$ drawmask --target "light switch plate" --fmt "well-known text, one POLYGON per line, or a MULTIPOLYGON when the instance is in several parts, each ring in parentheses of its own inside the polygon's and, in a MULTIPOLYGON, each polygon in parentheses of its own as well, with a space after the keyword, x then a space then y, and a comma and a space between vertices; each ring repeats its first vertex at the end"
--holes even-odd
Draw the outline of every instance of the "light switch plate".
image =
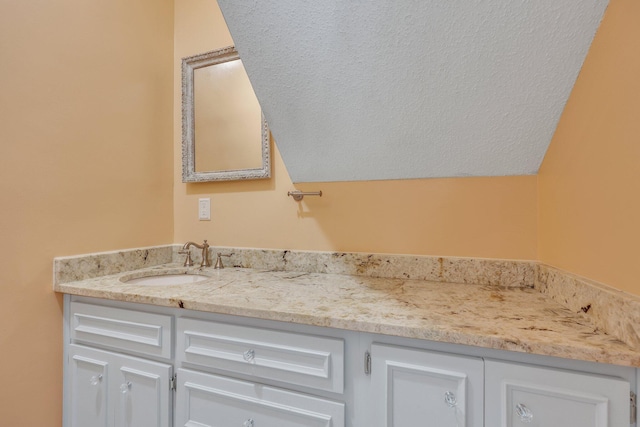
POLYGON ((199 201, 198 210, 198 214, 199 220, 203 221, 208 220, 206 221, 211 220, 210 198, 200 198, 199 201))

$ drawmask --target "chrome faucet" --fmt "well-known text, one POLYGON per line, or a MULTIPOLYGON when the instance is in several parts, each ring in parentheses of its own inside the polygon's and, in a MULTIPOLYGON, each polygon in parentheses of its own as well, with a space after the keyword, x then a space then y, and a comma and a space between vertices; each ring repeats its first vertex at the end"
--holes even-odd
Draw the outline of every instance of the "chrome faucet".
POLYGON ((187 257, 185 261, 184 266, 192 266, 193 263, 190 257, 190 252, 189 250, 191 246, 195 247, 202 250, 202 261, 199 267, 208 267, 212 265, 209 261, 209 245, 205 239, 202 245, 190 241, 184 244, 181 251, 178 253, 185 254, 186 252, 187 257))

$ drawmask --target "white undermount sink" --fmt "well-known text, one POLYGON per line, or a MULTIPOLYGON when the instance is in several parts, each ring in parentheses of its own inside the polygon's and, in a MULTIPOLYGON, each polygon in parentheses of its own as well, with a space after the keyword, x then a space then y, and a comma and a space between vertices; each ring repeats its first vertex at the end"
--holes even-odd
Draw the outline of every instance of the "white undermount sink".
POLYGON ((121 279, 122 282, 127 284, 148 285, 154 286, 163 285, 176 285, 193 283, 209 279, 209 277, 204 275, 188 273, 166 273, 168 274, 150 275, 139 277, 129 278, 125 277, 121 279))

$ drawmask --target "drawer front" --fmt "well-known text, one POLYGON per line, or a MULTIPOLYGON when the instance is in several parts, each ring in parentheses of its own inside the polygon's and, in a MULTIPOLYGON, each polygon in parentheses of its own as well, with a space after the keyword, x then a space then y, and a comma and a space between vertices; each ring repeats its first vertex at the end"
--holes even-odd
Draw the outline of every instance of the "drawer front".
POLYGON ((112 349, 144 355, 158 356, 167 359, 171 359, 171 330, 172 320, 170 316, 95 305, 77 302, 72 302, 70 308, 70 332, 72 342, 102 346, 112 349))
POLYGON ((342 393, 344 388, 344 342, 340 339, 314 336, 186 318, 178 318, 177 323, 177 357, 185 362, 252 376, 256 378, 271 379, 291 384, 305 386, 338 393, 342 393))
POLYGON ((345 427, 345 403, 331 401, 258 384, 215 375, 205 374, 184 369, 180 369, 177 374, 176 409, 176 425, 185 426, 218 427, 236 426, 241 427, 345 427))
POLYGON ((510 363, 487 360, 485 364, 486 392, 486 425, 506 427, 530 425, 535 426, 562 427, 613 427, 629 425, 630 416, 629 407, 630 384, 623 379, 510 363))

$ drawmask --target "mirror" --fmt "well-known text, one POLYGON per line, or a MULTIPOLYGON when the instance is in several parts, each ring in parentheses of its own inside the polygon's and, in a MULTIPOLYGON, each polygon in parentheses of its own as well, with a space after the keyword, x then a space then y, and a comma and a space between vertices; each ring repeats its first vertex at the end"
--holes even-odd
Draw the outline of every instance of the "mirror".
POLYGON ((234 46, 216 50, 182 59, 182 144, 183 182, 200 182, 224 180, 238 180, 270 178, 270 157, 269 129, 242 63, 234 46))

